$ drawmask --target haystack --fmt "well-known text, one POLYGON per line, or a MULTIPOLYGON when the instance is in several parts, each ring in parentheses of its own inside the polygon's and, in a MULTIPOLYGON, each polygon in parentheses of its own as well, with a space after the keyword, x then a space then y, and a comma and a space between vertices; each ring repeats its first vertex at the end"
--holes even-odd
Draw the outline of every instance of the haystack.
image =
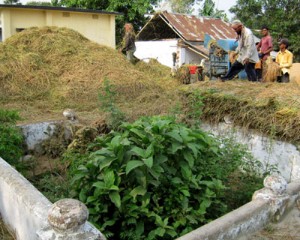
MULTIPOLYGON (((104 78, 114 85, 114 90, 118 95, 117 100, 121 107, 137 101, 145 106, 140 109, 131 109, 137 115, 147 111, 153 114, 166 111, 164 103, 168 95, 166 89, 176 85, 176 81, 164 78, 164 83, 157 79, 157 74, 151 74, 151 64, 140 63, 134 66, 126 60, 125 56, 114 49, 91 42, 76 31, 66 28, 48 27, 27 29, 11 37, 0 45, 0 101, 6 103, 15 101, 26 102, 31 105, 39 105, 40 110, 46 109, 51 110, 55 109, 59 111, 68 108, 87 111, 99 107, 98 95, 103 85, 104 78)), ((164 75, 168 78, 170 70, 164 75)), ((163 69, 161 75, 165 74, 163 69)))

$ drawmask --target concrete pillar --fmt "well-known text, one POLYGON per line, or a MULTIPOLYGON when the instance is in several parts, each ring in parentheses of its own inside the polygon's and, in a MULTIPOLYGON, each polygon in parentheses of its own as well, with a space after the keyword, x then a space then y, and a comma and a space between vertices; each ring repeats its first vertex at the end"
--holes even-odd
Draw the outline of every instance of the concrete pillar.
POLYGON ((45 229, 38 232, 38 239, 43 240, 66 240, 64 239, 73 240, 107 240, 94 226, 87 222, 88 216, 88 210, 86 206, 78 200, 72 199, 63 199, 58 201, 52 205, 48 212, 48 218, 49 226, 45 229))

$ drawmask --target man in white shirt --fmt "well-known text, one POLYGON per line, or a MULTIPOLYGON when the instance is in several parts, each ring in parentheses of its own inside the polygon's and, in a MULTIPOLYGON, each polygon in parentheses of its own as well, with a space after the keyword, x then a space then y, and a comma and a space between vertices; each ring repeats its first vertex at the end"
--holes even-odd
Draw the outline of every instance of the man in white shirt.
POLYGON ((259 61, 258 54, 255 43, 254 36, 250 29, 246 28, 239 20, 234 20, 231 24, 232 27, 237 34, 238 47, 235 52, 238 56, 237 60, 234 62, 225 76, 221 77, 221 81, 229 80, 233 79, 241 70, 245 69, 247 76, 249 81, 253 81, 253 82, 257 81, 255 69, 255 63, 259 61))

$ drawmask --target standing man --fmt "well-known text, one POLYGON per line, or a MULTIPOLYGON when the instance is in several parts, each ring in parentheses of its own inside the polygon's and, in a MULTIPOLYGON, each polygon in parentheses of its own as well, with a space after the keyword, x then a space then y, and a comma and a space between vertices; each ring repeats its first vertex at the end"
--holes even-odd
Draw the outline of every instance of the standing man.
POLYGON ((235 75, 237 75, 241 70, 245 69, 247 76, 249 81, 253 81, 253 82, 257 81, 255 69, 255 63, 259 61, 258 54, 255 43, 254 36, 250 29, 244 27, 242 23, 238 20, 234 20, 231 24, 232 28, 237 34, 238 46, 234 55, 238 54, 238 59, 234 62, 225 76, 221 77, 221 81, 229 80, 233 79, 235 75))
POLYGON ((126 54, 127 60, 131 62, 132 63, 134 63, 134 55, 133 55, 136 50, 135 41, 135 33, 133 27, 131 23, 126 23, 124 26, 125 31, 125 35, 124 35, 122 52, 126 52, 126 54))
POLYGON ((260 71, 258 76, 258 81, 262 81, 264 79, 262 79, 265 74, 267 66, 266 63, 267 58, 270 56, 270 53, 273 49, 272 38, 269 34, 269 29, 267 26, 262 26, 261 31, 261 32, 263 36, 257 46, 257 50, 259 53, 259 57, 262 63, 261 65, 262 69, 262 71, 260 71))
POLYGON ((276 63, 280 64, 279 65, 280 71, 280 75, 277 79, 278 82, 287 83, 291 80, 289 79, 290 73, 290 69, 292 65, 293 61, 293 54, 287 49, 289 45, 288 40, 286 39, 281 39, 279 43, 279 47, 280 51, 277 53, 276 58, 276 63))

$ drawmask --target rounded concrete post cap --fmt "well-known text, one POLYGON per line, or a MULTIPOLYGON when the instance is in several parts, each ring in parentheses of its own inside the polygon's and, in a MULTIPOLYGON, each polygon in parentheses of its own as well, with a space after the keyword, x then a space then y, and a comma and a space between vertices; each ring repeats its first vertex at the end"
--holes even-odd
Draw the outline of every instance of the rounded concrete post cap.
POLYGON ((75 231, 78 229, 87 221, 88 217, 88 210, 86 206, 81 202, 77 200, 73 199, 63 199, 54 203, 48 212, 48 221, 53 228, 58 231, 64 231, 68 230, 75 231))

